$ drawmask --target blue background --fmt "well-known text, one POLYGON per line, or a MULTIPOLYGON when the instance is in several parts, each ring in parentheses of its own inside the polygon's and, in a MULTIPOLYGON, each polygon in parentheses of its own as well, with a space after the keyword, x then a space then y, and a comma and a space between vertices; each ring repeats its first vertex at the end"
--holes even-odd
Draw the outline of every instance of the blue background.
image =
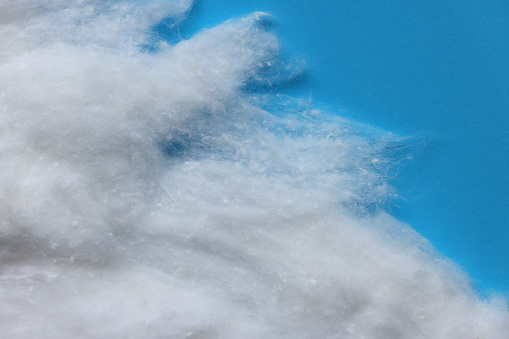
POLYGON ((188 22, 179 28, 184 38, 204 27, 211 27, 230 18, 243 16, 253 11, 266 11, 275 16, 283 46, 290 56, 305 59, 307 67, 306 81, 295 89, 299 96, 312 96, 315 103, 340 109, 342 116, 370 124, 401 135, 425 136, 430 141, 421 153, 402 168, 395 184, 402 198, 393 202, 391 214, 410 224, 444 254, 452 259, 467 271, 481 291, 509 291, 509 158, 509 2, 492 0, 472 1, 388 1, 328 0, 313 1, 279 0, 197 0, 188 22))

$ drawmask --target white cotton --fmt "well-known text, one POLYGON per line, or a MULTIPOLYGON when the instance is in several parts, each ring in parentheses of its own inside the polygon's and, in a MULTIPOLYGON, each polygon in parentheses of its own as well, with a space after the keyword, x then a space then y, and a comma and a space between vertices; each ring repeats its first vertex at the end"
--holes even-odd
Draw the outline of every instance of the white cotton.
POLYGON ((275 94, 263 94, 251 89, 288 76, 277 38, 266 27, 271 17, 261 12, 225 23, 170 46, 154 38, 151 28, 165 18, 174 24, 184 21, 193 1, 8 1, 0 3, 0 333, 7 338, 502 338, 509 336, 509 316, 505 299, 494 296, 488 300, 478 297, 461 271, 435 251, 418 234, 383 211, 383 205, 394 192, 387 182, 407 142, 315 109, 309 103, 275 94))

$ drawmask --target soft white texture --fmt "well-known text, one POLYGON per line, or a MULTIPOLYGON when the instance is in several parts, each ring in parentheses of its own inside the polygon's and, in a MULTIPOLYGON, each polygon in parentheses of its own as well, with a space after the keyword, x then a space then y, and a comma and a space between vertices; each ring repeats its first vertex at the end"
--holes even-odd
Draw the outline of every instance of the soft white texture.
POLYGON ((249 90, 249 85, 267 82, 263 74, 288 74, 279 58, 278 40, 263 27, 270 18, 262 12, 206 30, 173 46, 158 42, 149 29, 163 18, 173 17, 175 23, 184 20, 192 1, 121 1, 8 0, 0 2, 0 333, 7 338, 508 338, 509 317, 504 299, 482 300, 472 291, 461 272, 429 248, 425 241, 407 226, 399 223, 379 208, 392 193, 386 182, 403 142, 314 109, 307 103, 273 94, 263 95, 249 90), (153 44, 157 52, 144 52, 145 44, 153 44))

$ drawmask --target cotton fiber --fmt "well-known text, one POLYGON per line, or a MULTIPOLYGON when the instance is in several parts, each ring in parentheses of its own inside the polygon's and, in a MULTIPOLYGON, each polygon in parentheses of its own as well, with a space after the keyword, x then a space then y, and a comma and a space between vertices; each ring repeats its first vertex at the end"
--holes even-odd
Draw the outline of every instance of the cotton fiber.
POLYGON ((480 299, 459 269, 432 249, 422 237, 383 211, 385 204, 395 193, 388 183, 409 143, 403 139, 341 118, 313 107, 309 101, 279 95, 275 84, 284 84, 300 67, 286 63, 267 14, 258 12, 202 31, 173 45, 164 40, 152 29, 163 19, 168 26, 181 24, 193 5, 191 1, 51 0, 5 0, 0 3, 0 334, 8 338, 509 338, 509 316, 504 298, 480 299))

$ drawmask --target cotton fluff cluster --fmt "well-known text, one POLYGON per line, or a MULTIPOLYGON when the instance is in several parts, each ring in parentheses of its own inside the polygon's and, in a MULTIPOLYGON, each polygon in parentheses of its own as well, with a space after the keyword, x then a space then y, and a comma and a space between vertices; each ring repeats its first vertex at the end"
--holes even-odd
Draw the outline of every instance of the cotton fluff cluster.
POLYGON ((432 251, 417 234, 379 209, 392 192, 384 180, 400 144, 385 135, 320 112, 299 101, 248 90, 253 83, 268 83, 265 74, 285 74, 276 37, 265 28, 271 19, 262 12, 225 23, 172 46, 159 43, 150 28, 165 18, 170 26, 183 20, 193 4, 189 1, 7 0, 0 2, 0 333, 7 338, 500 338, 509 337, 509 317, 504 299, 480 300, 455 267, 432 251), (151 53, 143 46, 153 44, 151 53))

